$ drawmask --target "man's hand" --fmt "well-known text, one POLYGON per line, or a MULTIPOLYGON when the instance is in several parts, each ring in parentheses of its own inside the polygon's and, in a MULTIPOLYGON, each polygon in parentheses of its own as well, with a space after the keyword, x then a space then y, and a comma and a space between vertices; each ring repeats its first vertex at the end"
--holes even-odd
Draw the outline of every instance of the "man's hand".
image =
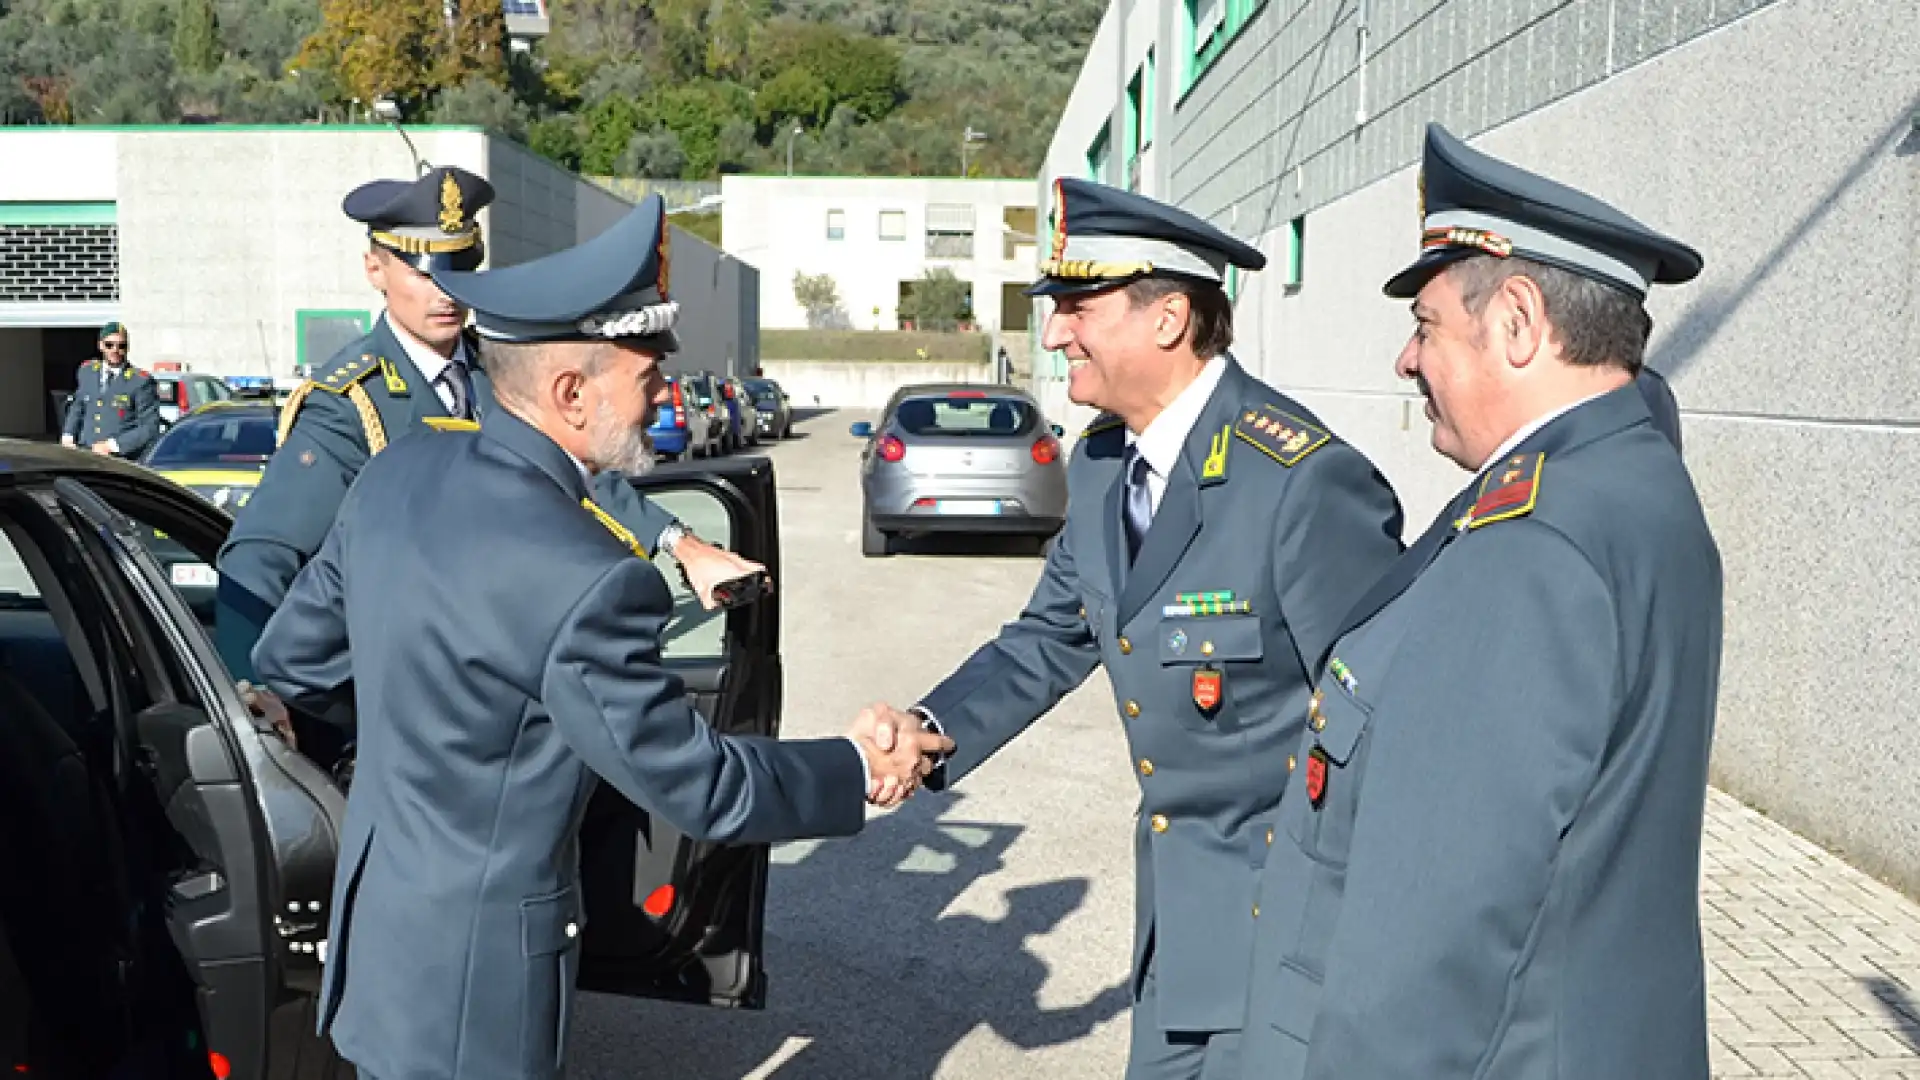
POLYGON ((268 689, 255 686, 245 680, 240 680, 236 686, 242 701, 254 716, 267 719, 286 742, 291 749, 297 749, 297 741, 288 710, 282 701, 268 689))
POLYGON ((77 442, 75 437, 71 435, 63 433, 60 440, 62 446, 72 448, 77 446, 77 442))
POLYGON ((891 808, 906 800, 932 770, 935 759, 954 750, 954 744, 947 737, 922 729, 914 717, 883 703, 876 703, 862 710, 849 733, 866 751, 874 784, 870 786, 869 803, 884 808, 891 808))
POLYGON ((94 453, 104 455, 110 455, 112 451, 111 444, 106 440, 100 440, 93 443, 90 448, 94 453))
MULTIPOLYGON (((763 566, 727 550, 716 547, 689 533, 675 545, 673 556, 680 564, 703 607, 710 611, 718 605, 713 595, 715 587, 724 582, 765 570, 763 566)), ((765 590, 773 591, 770 578, 765 590)))

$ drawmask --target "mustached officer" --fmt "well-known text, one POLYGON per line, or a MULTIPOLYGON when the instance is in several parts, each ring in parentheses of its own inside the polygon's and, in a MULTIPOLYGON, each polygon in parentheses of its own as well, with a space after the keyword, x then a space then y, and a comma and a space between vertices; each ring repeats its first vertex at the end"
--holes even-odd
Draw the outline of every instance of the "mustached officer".
MULTIPOLYGON (((371 332, 314 369, 281 410, 280 444, 255 492, 239 513, 220 556, 215 628, 223 657, 236 677, 251 678, 250 650, 297 572, 320 546, 348 486, 369 460, 394 440, 439 418, 482 418, 495 404, 490 382, 477 362, 477 344, 467 326, 469 310, 434 284, 432 272, 476 270, 485 254, 476 214, 492 202, 495 192, 486 180, 458 167, 439 167, 412 181, 376 179, 351 191, 342 204, 347 217, 366 226, 369 244, 362 258, 368 281, 387 301, 371 332)), ((712 607, 712 585, 760 568, 694 537, 671 514, 641 498, 617 471, 596 475, 596 498, 650 550, 665 549, 681 562, 703 602, 712 607)))
POLYGON ((64 415, 62 445, 86 447, 96 453, 131 459, 136 458, 159 436, 160 422, 157 389, 150 375, 129 363, 130 336, 124 324, 112 321, 99 331, 100 357, 81 364, 76 376, 76 390, 64 415))
POLYGON ((1394 492, 1372 464, 1301 404, 1254 377, 1230 354, 1233 310, 1223 286, 1229 266, 1258 270, 1266 260, 1258 250, 1176 207, 1107 186, 1064 178, 1056 182, 1054 249, 1033 292, 1054 299, 1042 343, 1067 355, 1070 399, 1104 410, 1079 439, 1069 465, 1069 511, 1026 610, 920 701, 914 711, 957 744, 928 788, 954 784, 978 768, 1104 664, 1142 799, 1134 827, 1136 875, 1130 1080, 1212 1080, 1234 1071, 1254 922, 1254 886, 1306 712, 1310 670, 1341 616, 1399 554, 1402 517, 1394 492))
POLYGON ((1477 152, 1435 125, 1426 134, 1421 255, 1386 284, 1387 295, 1411 301, 1416 328, 1396 367, 1428 393, 1434 448, 1474 478, 1343 621, 1323 662, 1262 884, 1243 1061, 1245 1080, 1464 1080, 1486 1078, 1698 1080, 1710 1072, 1698 892, 1704 806, 1722 643, 1722 565, 1699 500, 1673 443, 1655 424, 1636 381, 1650 324, 1642 304, 1653 285, 1689 282, 1703 269, 1700 254, 1593 197, 1477 152))

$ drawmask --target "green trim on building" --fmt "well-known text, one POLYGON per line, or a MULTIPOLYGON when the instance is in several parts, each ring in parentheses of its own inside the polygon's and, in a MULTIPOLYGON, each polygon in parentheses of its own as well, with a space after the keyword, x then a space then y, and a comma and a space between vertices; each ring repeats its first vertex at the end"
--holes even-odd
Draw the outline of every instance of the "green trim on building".
POLYGON ((88 202, 0 202, 0 226, 111 226, 117 224, 117 203, 110 201, 92 201, 88 202))
MULTIPOLYGON (((155 133, 262 132, 355 132, 392 131, 392 125, 380 123, 356 124, 215 124, 62 125, 48 124, 11 126, 0 129, 5 132, 16 132, 155 133)), ((475 125, 403 124, 408 132, 458 132, 485 133, 488 129, 475 125)))
POLYGON ((1224 8, 1222 21, 1206 41, 1196 47, 1195 36, 1199 8, 1209 0, 1182 0, 1179 30, 1180 58, 1176 102, 1182 101, 1214 63, 1264 8, 1267 0, 1217 0, 1224 8))

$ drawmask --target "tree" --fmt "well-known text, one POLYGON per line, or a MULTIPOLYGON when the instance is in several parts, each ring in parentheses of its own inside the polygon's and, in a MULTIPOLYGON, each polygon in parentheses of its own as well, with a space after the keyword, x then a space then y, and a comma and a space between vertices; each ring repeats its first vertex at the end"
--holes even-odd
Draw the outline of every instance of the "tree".
POLYGON ((830 115, 834 105, 832 93, 824 82, 811 71, 803 67, 788 67, 759 88, 754 99, 757 118, 763 131, 778 132, 784 129, 788 120, 798 120, 811 127, 820 124, 830 115))
POLYGON ((912 322, 917 330, 952 331, 957 329, 961 320, 967 317, 971 296, 971 283, 958 279, 950 269, 938 266, 910 284, 897 309, 901 320, 912 322))
POLYGON ((172 54, 177 67, 183 71, 203 74, 213 72, 219 65, 222 54, 216 11, 212 0, 182 0, 175 26, 172 44, 172 54))
POLYGON ((334 78, 341 92, 365 106, 385 96, 404 106, 422 104, 436 92, 480 77, 504 86, 506 78, 503 16, 499 5, 476 0, 460 4, 450 26, 441 0, 324 0, 321 28, 306 40, 296 61, 299 67, 316 69, 334 78))
POLYGON ((796 269, 792 286, 795 299, 805 312, 809 328, 819 329, 847 329, 851 327, 851 320, 841 306, 835 280, 829 274, 808 275, 796 269))
POLYGON ((635 135, 640 129, 640 110, 633 100, 620 95, 612 95, 597 101, 588 108, 583 118, 583 135, 580 156, 580 171, 594 175, 608 175, 614 173, 635 135))
POLYGON ((459 124, 480 126, 519 141, 525 141, 531 117, 528 109, 506 89, 481 76, 474 76, 458 86, 443 90, 436 99, 431 115, 432 122, 439 124, 459 124))
POLYGON ((688 158, 677 135, 662 124, 649 132, 633 136, 616 169, 620 174, 650 179, 676 179, 681 177, 686 169, 688 158))
POLYGON ((555 116, 536 121, 529 126, 527 134, 528 145, 536 153, 571 171, 582 171, 582 142, 578 122, 571 116, 555 116))

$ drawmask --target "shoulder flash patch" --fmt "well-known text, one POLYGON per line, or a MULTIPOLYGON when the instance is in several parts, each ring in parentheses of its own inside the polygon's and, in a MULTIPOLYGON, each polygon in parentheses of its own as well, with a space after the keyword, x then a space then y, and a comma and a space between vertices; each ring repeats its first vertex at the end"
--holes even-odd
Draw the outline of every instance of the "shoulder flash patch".
POLYGON ((479 421, 450 417, 424 417, 424 422, 431 428, 438 431, 478 431, 480 427, 479 421))
POLYGON ((1084 438, 1122 426, 1124 422, 1121 417, 1111 414, 1102 414, 1094 419, 1082 432, 1080 437, 1084 438))
POLYGON ((317 389, 343 395, 348 388, 379 369, 380 359, 371 354, 364 354, 323 372, 315 372, 309 379, 317 389))
POLYGON ((1263 404, 1244 410, 1234 429, 1235 435, 1253 445, 1286 467, 1292 467, 1331 439, 1328 432, 1272 405, 1263 404))
POLYGON ((1535 509, 1544 457, 1543 453, 1512 455, 1501 463, 1488 470, 1481 483, 1479 492, 1467 518, 1467 528, 1472 529, 1489 523, 1528 515, 1535 509))
POLYGON ((590 498, 582 498, 582 505, 619 541, 633 551, 636 556, 644 559, 648 557, 645 549, 633 533, 599 506, 590 498))

